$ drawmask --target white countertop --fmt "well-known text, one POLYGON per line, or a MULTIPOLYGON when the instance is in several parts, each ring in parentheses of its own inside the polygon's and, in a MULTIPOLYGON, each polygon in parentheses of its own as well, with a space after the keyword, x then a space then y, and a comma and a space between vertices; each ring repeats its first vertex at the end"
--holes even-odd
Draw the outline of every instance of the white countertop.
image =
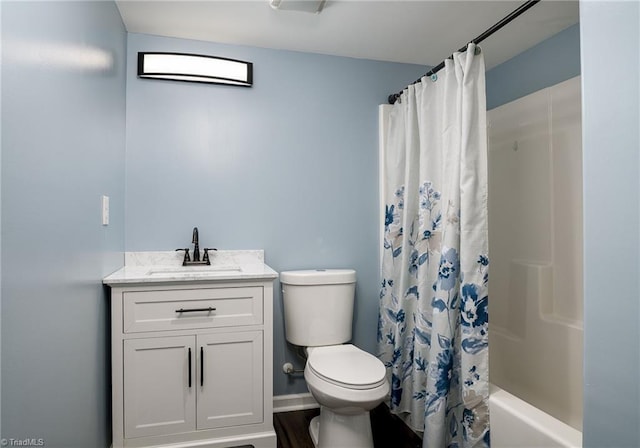
POLYGON ((210 251, 211 265, 182 266, 183 252, 165 251, 125 252, 125 266, 104 278, 103 283, 112 286, 128 284, 152 284, 161 283, 219 281, 232 281, 270 279, 278 278, 278 273, 264 263, 264 252, 260 250, 249 251, 245 250, 231 251, 224 251, 210 251))

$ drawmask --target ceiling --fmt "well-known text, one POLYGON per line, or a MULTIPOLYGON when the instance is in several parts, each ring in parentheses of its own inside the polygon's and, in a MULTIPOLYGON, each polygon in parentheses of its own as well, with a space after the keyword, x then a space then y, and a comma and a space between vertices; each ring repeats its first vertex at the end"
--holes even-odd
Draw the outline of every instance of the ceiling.
MULTIPOLYGON (((320 14, 298 11, 271 9, 268 0, 202 1, 165 0, 157 1, 116 0, 127 31, 132 32, 260 47, 434 66, 515 9, 524 2, 475 0, 467 1, 395 0, 391 1, 345 0, 328 0, 320 14)), ((578 1, 544 0, 482 43, 487 68, 492 68, 564 29, 578 22, 578 1)))

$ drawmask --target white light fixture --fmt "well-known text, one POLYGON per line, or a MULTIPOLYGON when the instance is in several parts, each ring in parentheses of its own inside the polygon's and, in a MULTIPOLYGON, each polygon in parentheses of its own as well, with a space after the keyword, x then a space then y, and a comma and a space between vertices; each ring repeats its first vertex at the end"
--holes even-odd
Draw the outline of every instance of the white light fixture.
POLYGON ((138 52, 138 77, 191 82, 221 84, 251 87, 253 82, 253 64, 249 62, 211 56, 181 53, 155 52, 138 52))
POLYGON ((326 4, 326 0, 269 0, 270 7, 276 10, 306 12, 318 14, 322 11, 326 4))

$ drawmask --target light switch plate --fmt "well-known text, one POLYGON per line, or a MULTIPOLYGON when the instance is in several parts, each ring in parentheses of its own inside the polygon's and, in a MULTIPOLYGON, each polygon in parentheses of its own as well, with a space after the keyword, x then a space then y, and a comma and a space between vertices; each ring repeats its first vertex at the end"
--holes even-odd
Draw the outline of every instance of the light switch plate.
POLYGON ((102 203, 102 225, 107 226, 105 225, 109 225, 109 197, 104 195, 101 197, 102 203))

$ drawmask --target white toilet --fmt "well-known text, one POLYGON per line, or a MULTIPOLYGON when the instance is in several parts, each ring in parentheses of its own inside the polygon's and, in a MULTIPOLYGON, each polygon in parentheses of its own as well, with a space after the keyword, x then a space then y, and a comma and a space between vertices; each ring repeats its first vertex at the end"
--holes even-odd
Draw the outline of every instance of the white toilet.
POLYGON ((382 362, 374 356, 350 344, 343 344, 351 339, 356 275, 354 270, 317 270, 288 271, 279 273, 283 296, 286 338, 291 343, 306 348, 308 357, 304 372, 304 376, 311 394, 321 406, 321 415, 313 419, 309 429, 314 445, 318 448, 373 448, 369 411, 382 402, 389 392, 389 385, 385 377, 385 368, 382 362))

